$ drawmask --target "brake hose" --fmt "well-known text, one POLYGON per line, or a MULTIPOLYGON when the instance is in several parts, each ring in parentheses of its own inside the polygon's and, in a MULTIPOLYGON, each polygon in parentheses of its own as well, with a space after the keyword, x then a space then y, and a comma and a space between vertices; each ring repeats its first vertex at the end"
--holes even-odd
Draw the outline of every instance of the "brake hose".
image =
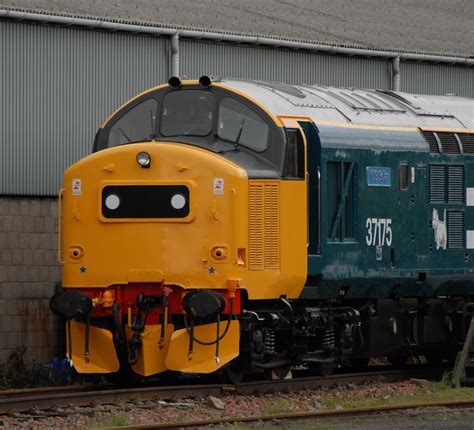
POLYGON ((189 325, 186 316, 184 316, 184 320, 185 326, 189 336, 192 337, 192 340, 199 344, 206 346, 214 345, 217 342, 222 340, 226 335, 230 327, 231 320, 234 319, 235 316, 233 312, 233 299, 230 300, 230 308, 231 310, 229 314, 229 318, 225 327, 224 331, 220 337, 216 338, 216 340, 207 342, 206 341, 202 341, 194 337, 193 328, 194 330, 194 321, 191 315, 191 325, 189 325))

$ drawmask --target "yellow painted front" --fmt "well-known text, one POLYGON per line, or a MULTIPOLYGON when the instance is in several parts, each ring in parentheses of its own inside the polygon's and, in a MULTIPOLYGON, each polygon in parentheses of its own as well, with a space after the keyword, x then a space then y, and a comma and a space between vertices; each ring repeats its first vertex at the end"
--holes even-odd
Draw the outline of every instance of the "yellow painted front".
MULTIPOLYGON (((165 329, 165 336, 164 343, 160 349, 161 325, 147 325, 141 335, 141 339, 142 343, 139 352, 138 361, 131 366, 136 373, 144 376, 148 376, 166 371, 165 359, 168 353, 174 328, 173 324, 168 324, 165 329)), ((129 326, 125 326, 127 340, 130 340, 133 335, 133 332, 129 326)))
MULTIPOLYGON (((220 342, 218 360, 216 360, 216 345, 204 345, 194 342, 192 356, 188 356, 189 342, 189 336, 186 329, 177 330, 173 333, 170 346, 166 360, 166 365, 169 370, 179 371, 189 373, 210 373, 214 372, 235 358, 239 355, 240 330, 239 321, 233 320, 230 324, 229 330, 220 342)), ((195 338, 204 342, 210 342, 216 340, 216 334, 217 322, 194 327, 194 334, 195 338)), ((228 322, 223 320, 220 324, 220 334, 222 335, 228 322)))
POLYGON ((85 354, 85 341, 86 325, 74 320, 70 322, 71 326, 71 343, 68 335, 67 338, 67 355, 72 361, 74 368, 80 373, 111 373, 119 370, 119 363, 113 342, 112 333, 108 330, 90 326, 89 329, 89 357, 87 358, 85 354))
POLYGON ((63 224, 64 228, 63 248, 64 254, 63 287, 105 287, 116 284, 126 285, 130 282, 164 282, 189 288, 206 287, 225 288, 229 277, 236 277, 240 268, 236 265, 237 253, 236 221, 248 216, 238 200, 245 201, 247 194, 247 180, 245 171, 215 154, 189 145, 158 142, 126 145, 98 152, 76 163, 66 171, 64 182, 63 224), (100 192, 104 185, 127 184, 186 184, 190 187, 191 213, 186 219, 165 220, 161 219, 148 220, 130 219, 121 221, 104 219, 101 213, 100 192), (151 169, 143 169, 136 163, 136 154, 141 151, 147 151, 152 157, 151 169), (228 257, 218 261, 213 260, 211 250, 217 246, 228 248, 228 257), (224 194, 214 194, 214 182, 216 178, 224 178, 224 194), (73 195, 72 182, 81 179, 81 195, 73 195), (77 259, 72 255, 71 250, 77 248, 84 250, 77 259))

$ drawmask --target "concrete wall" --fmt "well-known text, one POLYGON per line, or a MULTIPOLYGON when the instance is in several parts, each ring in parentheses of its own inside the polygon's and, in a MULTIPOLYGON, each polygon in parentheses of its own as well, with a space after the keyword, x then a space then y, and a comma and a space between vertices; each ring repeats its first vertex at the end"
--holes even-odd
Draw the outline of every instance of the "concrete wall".
POLYGON ((55 319, 49 309, 49 299, 53 293, 55 285, 60 279, 60 268, 56 262, 57 242, 57 200, 53 198, 9 197, 0 197, 0 363, 4 362, 11 353, 23 347, 28 347, 23 359, 25 363, 41 363, 50 361, 54 354, 56 340, 55 319))

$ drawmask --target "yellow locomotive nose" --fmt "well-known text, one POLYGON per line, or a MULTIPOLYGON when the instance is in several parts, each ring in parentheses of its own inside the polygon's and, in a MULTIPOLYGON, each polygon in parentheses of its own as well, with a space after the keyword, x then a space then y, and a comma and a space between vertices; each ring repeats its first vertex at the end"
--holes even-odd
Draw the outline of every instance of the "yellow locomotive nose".
POLYGON ((115 147, 89 156, 69 168, 65 176, 66 190, 64 194, 64 249, 81 250, 77 256, 69 252, 64 266, 63 285, 97 288, 142 283, 170 284, 184 288, 208 287, 225 288, 227 280, 238 275, 239 265, 247 245, 241 233, 245 228, 247 204, 247 178, 244 170, 219 156, 198 147, 170 142, 149 142, 115 147))

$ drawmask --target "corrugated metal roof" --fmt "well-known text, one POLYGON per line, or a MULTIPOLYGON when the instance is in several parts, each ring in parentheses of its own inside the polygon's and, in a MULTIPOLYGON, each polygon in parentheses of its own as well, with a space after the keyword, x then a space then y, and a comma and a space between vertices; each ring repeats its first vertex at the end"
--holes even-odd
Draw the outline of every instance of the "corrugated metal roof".
POLYGON ((219 0, 196 1, 192 0, 129 0, 125 2, 105 0, 0 0, 0 6, 65 15, 77 15, 131 22, 145 23, 251 35, 259 35, 371 49, 384 49, 403 52, 438 53, 448 55, 474 56, 473 40, 474 36, 474 2, 470 0, 423 0, 399 2, 388 0, 361 0, 354 2, 343 0, 301 0, 294 2, 279 0, 239 0, 235 1, 219 0))

